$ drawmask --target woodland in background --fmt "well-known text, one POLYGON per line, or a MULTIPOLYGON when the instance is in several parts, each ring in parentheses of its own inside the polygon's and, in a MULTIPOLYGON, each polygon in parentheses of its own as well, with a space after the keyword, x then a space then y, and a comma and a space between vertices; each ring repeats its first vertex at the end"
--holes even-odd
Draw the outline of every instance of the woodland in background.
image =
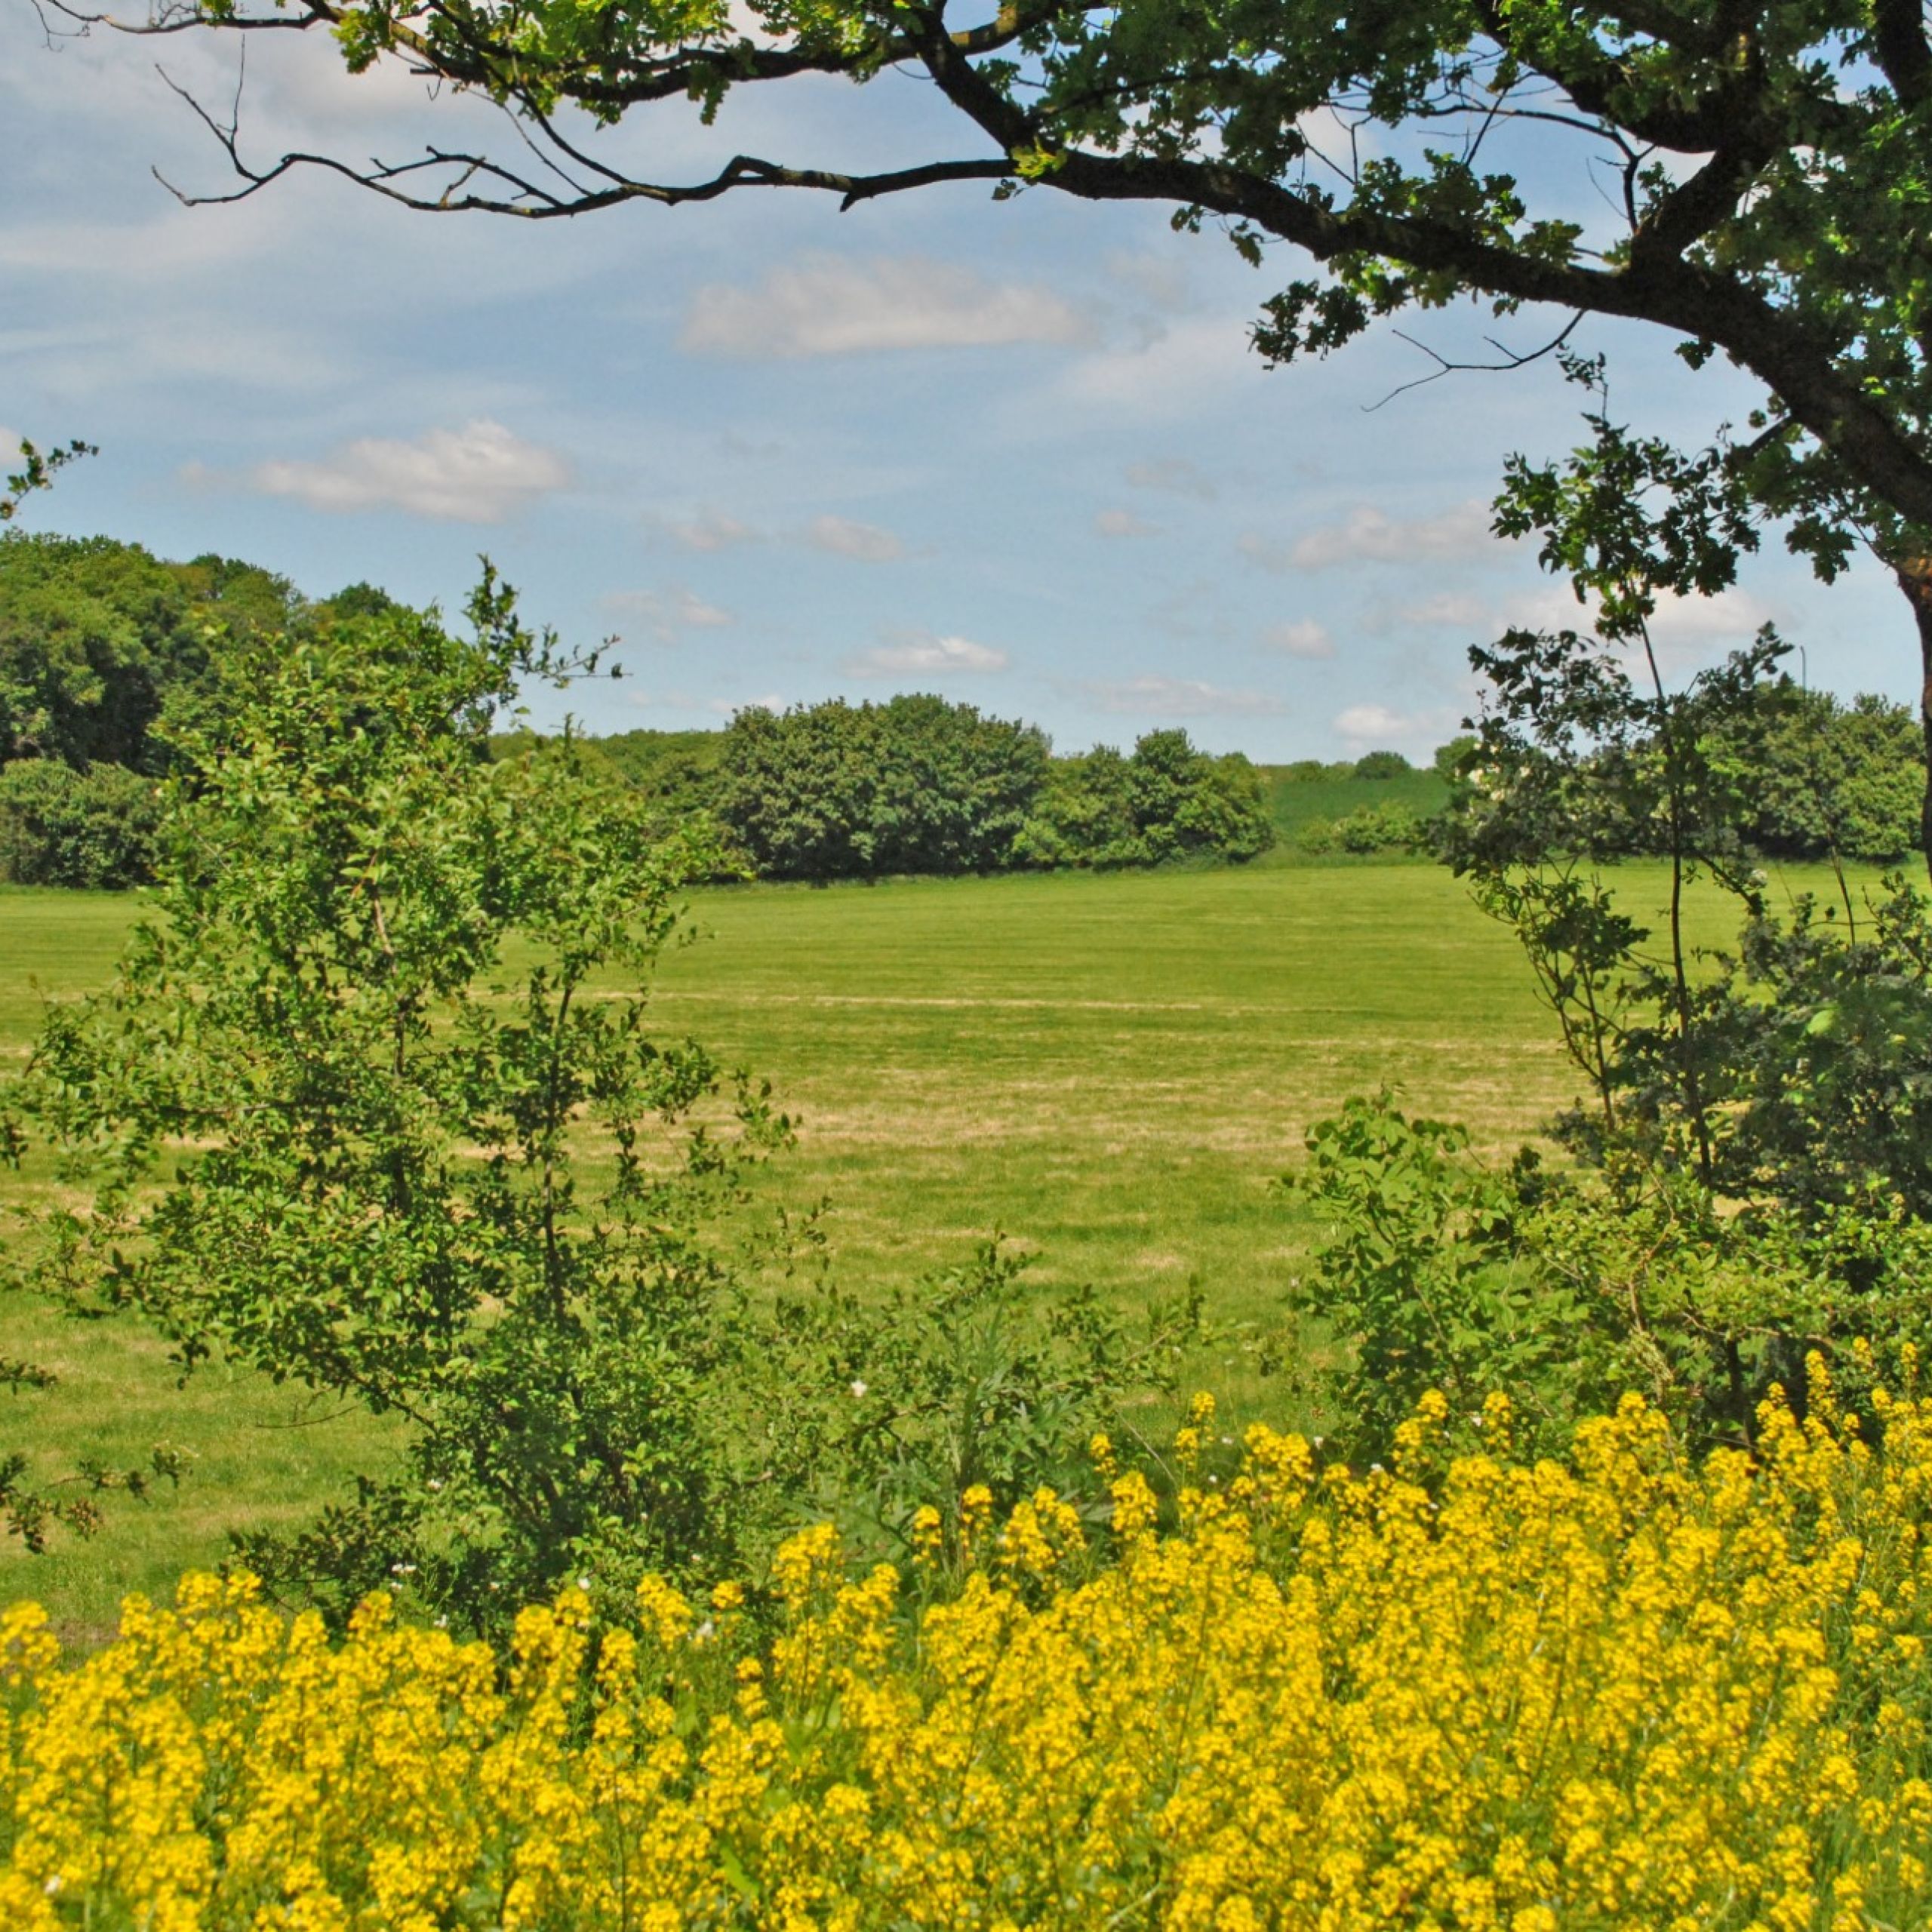
MULTIPOLYGON (((727 875, 811 880, 1059 867, 1137 867, 1181 861, 1246 862, 1278 841, 1269 792, 1328 780, 1397 780, 1415 773, 1399 752, 1269 768, 1199 751, 1181 730, 1151 731, 1125 753, 1109 746, 1059 757, 1039 728, 928 694, 855 705, 836 699, 778 713, 747 709, 721 731, 637 731, 581 742, 574 754, 635 792, 666 828, 702 814, 717 827, 727 875)), ((170 735, 220 701, 217 666, 277 638, 327 636, 346 622, 391 609, 392 599, 365 583, 312 601, 272 572, 211 554, 183 564, 158 560, 136 544, 11 533, 0 540, 0 881, 112 889, 152 878, 160 823, 155 783, 171 770, 170 735)), ((1767 685, 1748 717, 1726 720, 1712 750, 1754 775, 1734 827, 1741 848, 1765 858, 1894 861, 1915 846, 1924 767, 1918 724, 1904 707, 1869 694, 1846 701, 1779 678, 1767 685)), ((1292 850, 1309 855, 1431 853, 1441 843, 1441 814, 1392 792, 1327 817, 1293 814, 1292 850)), ((1432 770, 1451 780, 1472 740, 1459 738, 1437 752, 1432 770)), ((491 740, 500 757, 546 742, 521 732, 491 740)))

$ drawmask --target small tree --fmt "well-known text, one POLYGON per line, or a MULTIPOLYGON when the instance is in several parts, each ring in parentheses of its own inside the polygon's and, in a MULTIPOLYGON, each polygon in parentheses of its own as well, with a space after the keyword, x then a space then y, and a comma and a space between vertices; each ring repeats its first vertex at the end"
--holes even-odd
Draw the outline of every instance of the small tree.
POLYGON ((516 622, 511 595, 487 576, 471 605, 475 640, 454 638, 434 616, 386 610, 231 666, 219 723, 178 734, 160 919, 138 928, 111 992, 51 1011, 21 1103, 99 1189, 91 1214, 57 1217, 47 1274, 155 1318, 188 1368, 218 1350, 284 1380, 410 1424, 403 1459, 294 1538, 254 1537, 247 1554, 273 1578, 344 1599, 400 1577, 445 1613, 478 1626, 582 1567, 620 1583, 645 1567, 700 1565, 720 1556, 747 1519, 715 1368, 738 1346, 724 1265, 697 1230, 744 1161, 786 1133, 763 1094, 690 1042, 659 1042, 647 1029, 646 976, 675 924, 680 884, 711 857, 689 839, 653 840, 626 792, 589 784, 558 755, 492 762, 486 734, 518 680, 578 669, 516 622), (172 1167, 174 1183, 157 1198, 144 1184, 172 1167), (721 1093, 723 1121, 696 1118, 721 1093))

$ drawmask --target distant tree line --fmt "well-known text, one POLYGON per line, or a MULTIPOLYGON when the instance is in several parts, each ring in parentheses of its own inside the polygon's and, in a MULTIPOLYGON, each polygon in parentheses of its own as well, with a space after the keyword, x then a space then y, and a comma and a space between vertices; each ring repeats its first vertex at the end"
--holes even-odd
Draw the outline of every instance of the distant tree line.
POLYGON ((1262 775, 1243 755, 1204 753, 1180 729, 1148 732, 1126 753, 1109 746, 1059 758, 1040 728, 928 694, 853 704, 839 698, 779 712, 749 708, 718 732, 635 732, 589 742, 586 749, 623 774, 670 823, 701 812, 715 821, 744 869, 772 879, 817 880, 1044 868, 1144 866, 1189 859, 1242 862, 1268 848, 1275 835, 1262 775))
MULTIPOLYGON (((926 695, 742 712, 722 731, 632 733, 589 742, 583 752, 635 788, 666 826, 703 814, 724 832, 739 864, 763 877, 810 880, 1069 866, 1102 868, 1252 859, 1277 837, 1268 786, 1334 782, 1337 805, 1297 814, 1294 842, 1307 853, 1374 854, 1432 850, 1438 836, 1423 770, 1389 749, 1336 763, 1306 760, 1263 774, 1240 755, 1210 755, 1177 729, 1146 733, 1128 752, 1107 746, 1060 757, 1037 728, 926 695), (1365 799, 1349 786, 1362 780, 1392 781, 1387 795, 1365 799)), ((398 608, 365 583, 312 601, 275 573, 215 555, 170 563, 131 543, 14 533, 0 539, 0 878, 21 883, 117 888, 149 876, 158 829, 155 786, 169 770, 171 743, 220 699, 217 665, 398 608)), ((1905 707, 1869 694, 1845 701, 1778 678, 1719 728, 1709 752, 1741 775, 1733 793, 1749 800, 1737 838, 1766 857, 1890 862, 1915 848, 1924 771, 1918 726, 1905 707)), ((1472 740, 1456 739, 1435 755, 1432 776, 1460 783, 1472 740)))
POLYGON ((150 875, 159 820, 156 787, 169 768, 171 737, 217 701, 217 660, 277 648, 292 635, 318 634, 349 616, 389 606, 384 594, 361 585, 318 604, 304 599, 286 580, 257 567, 208 554, 184 564, 160 561, 137 544, 10 532, 0 542, 0 878, 20 883, 115 888, 138 882, 150 875))

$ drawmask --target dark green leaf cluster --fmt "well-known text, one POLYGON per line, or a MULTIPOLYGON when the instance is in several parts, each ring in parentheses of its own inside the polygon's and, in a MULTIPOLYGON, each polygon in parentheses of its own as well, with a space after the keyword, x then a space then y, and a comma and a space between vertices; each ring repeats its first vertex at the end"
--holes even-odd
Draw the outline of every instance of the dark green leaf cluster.
POLYGON ((1129 755, 1104 745, 1083 755, 1054 760, 1015 849, 1014 863, 1098 867, 1154 865, 1190 857, 1244 862, 1269 848, 1275 835, 1260 774, 1241 754, 1213 755, 1196 749, 1183 730, 1170 729, 1143 734, 1129 755))
POLYGON ((1044 778, 1051 748, 1037 728, 983 715, 975 707, 931 696, 900 696, 881 704, 851 705, 840 699, 780 712, 752 709, 738 712, 724 735, 718 817, 762 875, 782 878, 826 878, 993 870, 1007 864, 1044 778))
POLYGON ((50 885, 95 889, 119 889, 143 883, 150 877, 162 817, 157 782, 117 763, 97 763, 82 769, 52 758, 31 758, 0 766, 0 879, 23 885, 50 885))
POLYGON ((779 713, 747 710, 734 719, 709 770, 688 750, 666 753, 647 782, 660 796, 675 788, 695 800, 709 792, 718 822, 759 875, 811 879, 994 871, 1024 866, 1152 865, 1193 857, 1243 860, 1266 848, 1274 835, 1258 774, 1244 758, 1203 754, 1178 730, 1146 734, 1128 757, 1109 747, 1057 759, 1038 728, 986 717, 971 706, 920 695, 854 706, 839 700, 779 713))
POLYGON ((140 546, 103 539, 71 539, 11 533, 0 543, 0 878, 23 884, 113 887, 144 881, 154 864, 155 783, 169 768, 169 727, 187 724, 222 701, 221 660, 263 650, 290 633, 308 634, 377 608, 383 595, 363 585, 319 605, 306 603, 286 580, 253 566, 209 554, 183 564, 158 561, 140 546))

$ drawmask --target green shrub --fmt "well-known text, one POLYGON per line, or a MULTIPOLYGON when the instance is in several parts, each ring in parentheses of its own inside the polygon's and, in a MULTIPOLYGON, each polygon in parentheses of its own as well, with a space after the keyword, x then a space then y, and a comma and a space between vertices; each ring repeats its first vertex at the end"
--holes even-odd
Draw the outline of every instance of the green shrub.
POLYGON ((1357 760, 1352 768, 1352 775, 1360 779, 1377 780, 1389 779, 1405 775, 1414 768, 1404 755, 1391 750, 1376 750, 1364 755, 1357 760))
POLYGON ((123 888, 146 881, 152 874, 160 811, 155 781, 116 764, 99 763, 81 771, 54 758, 17 759, 0 768, 0 877, 14 884, 96 889, 123 888))

